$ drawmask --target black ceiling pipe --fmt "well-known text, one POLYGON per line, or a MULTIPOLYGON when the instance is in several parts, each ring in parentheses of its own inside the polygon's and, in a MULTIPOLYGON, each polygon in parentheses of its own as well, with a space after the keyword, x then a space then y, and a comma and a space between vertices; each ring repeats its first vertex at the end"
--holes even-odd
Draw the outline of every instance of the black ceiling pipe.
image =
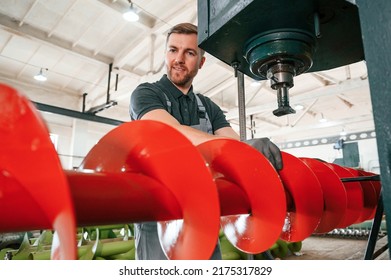
POLYGON ((106 103, 107 105, 110 101, 110 86, 111 76, 112 68, 113 64, 111 62, 109 65, 108 81, 107 94, 107 98, 106 103))
POLYGON ((116 120, 108 118, 102 117, 97 116, 92 114, 88 114, 72 110, 62 108, 49 105, 36 102, 32 102, 37 108, 40 111, 48 112, 61 115, 84 120, 90 121, 107 124, 117 126, 125 122, 117 120, 116 120))

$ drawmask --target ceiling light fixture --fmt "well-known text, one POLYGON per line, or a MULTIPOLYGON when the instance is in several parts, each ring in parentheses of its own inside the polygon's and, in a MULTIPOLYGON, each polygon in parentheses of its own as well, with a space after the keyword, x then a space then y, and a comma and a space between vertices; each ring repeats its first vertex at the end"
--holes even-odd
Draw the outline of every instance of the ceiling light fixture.
POLYGON ((319 122, 323 123, 327 122, 327 120, 324 116, 322 112, 321 115, 321 119, 320 117, 319 122))
POLYGON ((123 14, 123 18, 128 21, 133 22, 135 22, 139 20, 139 15, 137 13, 136 9, 135 9, 131 0, 129 0, 130 6, 129 10, 123 14))
MULTIPOLYGON (((47 78, 43 73, 43 68, 41 68, 38 74, 34 76, 34 79, 38 81, 46 81, 47 79, 47 78)), ((47 71, 48 69, 46 68, 45 70, 47 71)))

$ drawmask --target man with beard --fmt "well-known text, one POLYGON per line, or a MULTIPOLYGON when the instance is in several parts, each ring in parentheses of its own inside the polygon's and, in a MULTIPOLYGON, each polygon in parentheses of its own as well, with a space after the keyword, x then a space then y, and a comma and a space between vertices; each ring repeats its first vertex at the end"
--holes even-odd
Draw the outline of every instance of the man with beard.
MULTIPOLYGON (((166 74, 157 82, 140 84, 131 95, 130 112, 132 120, 154 120, 166 123, 179 131, 195 145, 217 138, 231 138, 239 140, 239 135, 233 130, 220 107, 207 97, 193 92, 192 81, 205 62, 204 51, 197 46, 197 27, 190 23, 181 23, 170 29, 167 35, 165 57, 166 74)), ((159 243, 156 222, 135 223, 136 259, 167 259, 159 243)), ((282 161, 280 151, 267 137, 245 141, 265 155, 277 170, 282 169, 282 161)), ((218 243, 211 259, 221 259, 221 253, 218 243)))

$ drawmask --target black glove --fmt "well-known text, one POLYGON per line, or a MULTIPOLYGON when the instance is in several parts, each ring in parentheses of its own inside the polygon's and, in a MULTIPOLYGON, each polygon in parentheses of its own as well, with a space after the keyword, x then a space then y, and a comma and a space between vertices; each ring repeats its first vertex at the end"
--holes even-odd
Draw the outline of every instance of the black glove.
POLYGON ((275 168, 277 170, 281 170, 282 168, 282 158, 280 150, 276 145, 267 138, 254 138, 256 139, 251 139, 243 141, 253 147, 264 155, 271 163, 275 168))

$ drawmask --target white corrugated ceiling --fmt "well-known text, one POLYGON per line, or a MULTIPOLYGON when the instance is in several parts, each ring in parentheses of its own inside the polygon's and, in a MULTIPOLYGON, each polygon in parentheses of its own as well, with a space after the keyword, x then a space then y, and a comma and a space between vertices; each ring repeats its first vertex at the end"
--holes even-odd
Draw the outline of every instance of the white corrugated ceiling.
MULTIPOLYGON (((82 110, 83 93, 88 93, 86 100, 86 109, 105 103, 107 96, 109 66, 112 62, 113 71, 110 87, 110 99, 117 101, 119 105, 98 113, 102 116, 123 121, 130 121, 128 110, 131 92, 140 82, 157 80, 164 72, 162 65, 166 31, 172 26, 180 22, 191 22, 197 24, 197 0, 138 0, 132 1, 139 11, 141 18, 139 22, 134 23, 126 22, 122 17, 122 13, 129 8, 128 0, 1 0, 0 5, 0 82, 16 87, 33 101, 78 111, 82 110), (47 82, 38 82, 32 78, 43 67, 48 77, 47 82), (118 73, 118 86, 115 90, 115 77, 118 73)), ((271 90, 267 81, 263 81, 256 86, 251 86, 251 79, 246 77, 246 112, 253 117, 257 136, 271 136, 276 143, 297 139, 305 139, 322 136, 338 135, 340 131, 355 132, 374 129, 371 103, 365 63, 359 62, 352 65, 321 72, 304 74, 294 78, 295 85, 290 91, 290 105, 303 104, 305 109, 292 115, 277 117, 272 114, 277 105, 275 90, 271 90), (328 119, 327 123, 319 123, 321 115, 328 119)), ((196 90, 210 97, 226 111, 234 129, 239 130, 238 123, 237 83, 232 68, 207 54, 207 63, 196 78, 194 85, 196 90)))

